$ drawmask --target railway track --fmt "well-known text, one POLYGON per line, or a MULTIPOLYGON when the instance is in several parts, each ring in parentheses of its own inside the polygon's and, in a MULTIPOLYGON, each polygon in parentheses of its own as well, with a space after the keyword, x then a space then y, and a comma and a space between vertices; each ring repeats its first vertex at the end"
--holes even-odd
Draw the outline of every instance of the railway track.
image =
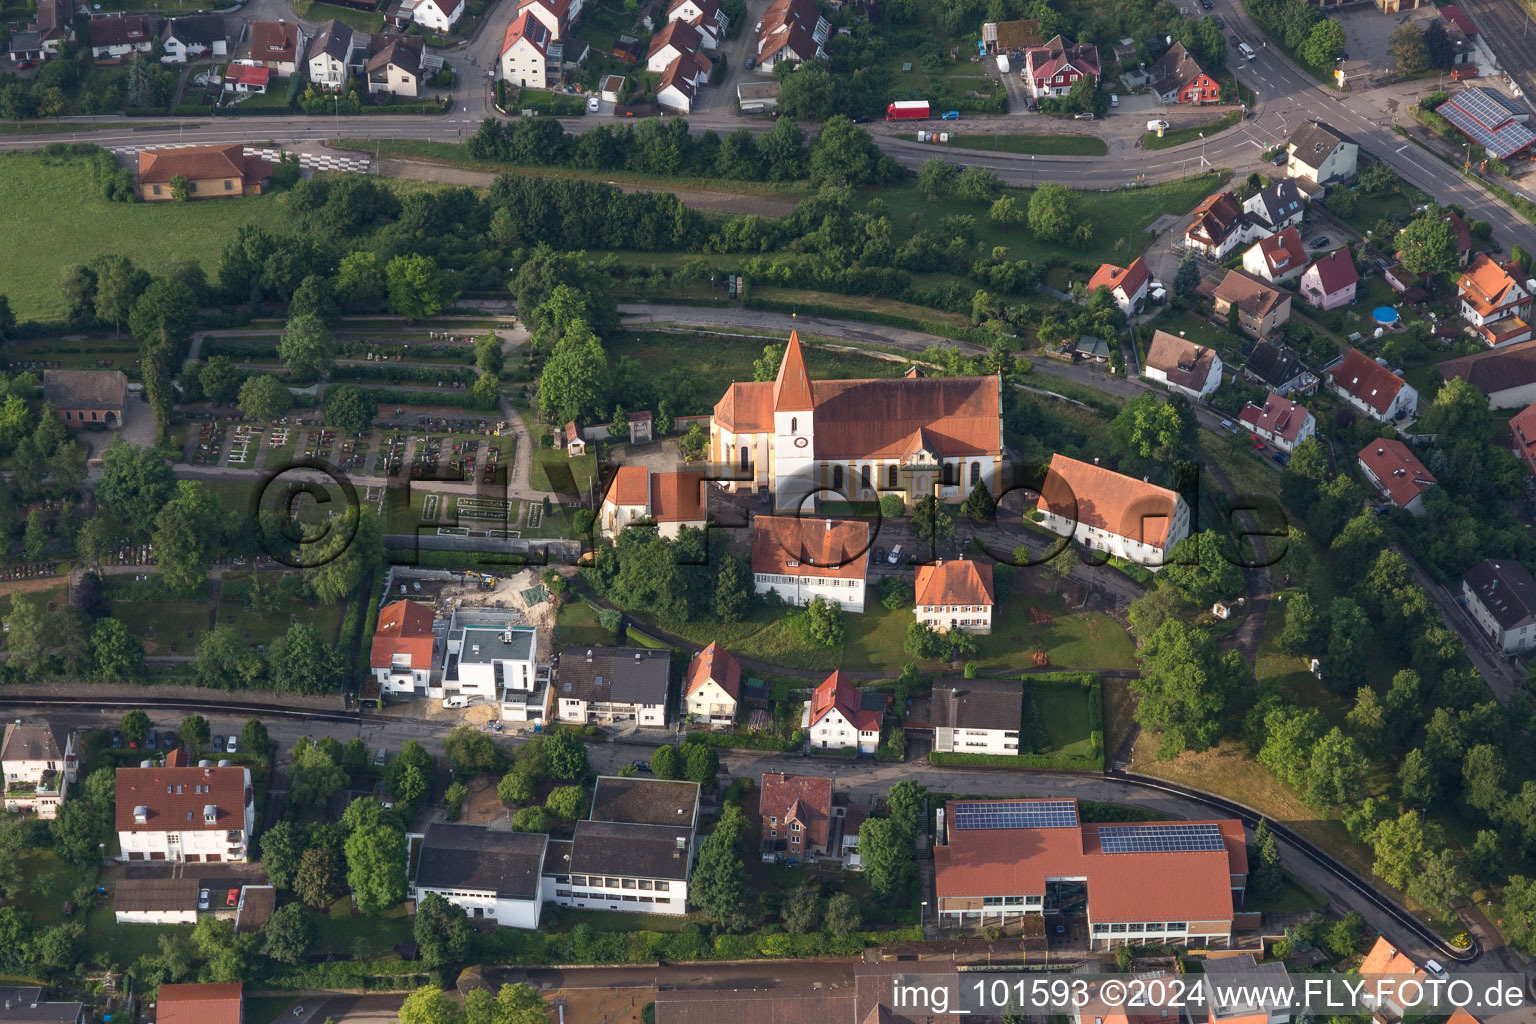
POLYGON ((1519 88, 1529 106, 1536 89, 1536 24, 1527 8, 1518 0, 1463 0, 1460 7, 1471 16, 1481 36, 1494 52, 1501 66, 1519 88))

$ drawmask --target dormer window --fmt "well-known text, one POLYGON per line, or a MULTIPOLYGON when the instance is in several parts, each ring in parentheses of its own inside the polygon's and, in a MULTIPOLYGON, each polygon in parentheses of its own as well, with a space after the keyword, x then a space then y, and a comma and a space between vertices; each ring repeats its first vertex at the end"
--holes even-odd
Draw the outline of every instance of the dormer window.
POLYGON ((205 824, 211 825, 216 823, 218 811, 217 806, 211 804, 205 806, 203 810, 203 819, 205 824))

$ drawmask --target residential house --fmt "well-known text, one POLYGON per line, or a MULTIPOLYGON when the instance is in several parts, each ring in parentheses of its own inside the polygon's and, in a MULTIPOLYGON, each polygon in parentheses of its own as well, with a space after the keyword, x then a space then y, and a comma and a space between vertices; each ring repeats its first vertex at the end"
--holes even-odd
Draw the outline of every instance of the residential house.
POLYGON ((761 19, 756 42, 757 70, 769 75, 782 60, 794 64, 815 58, 826 58, 825 44, 831 35, 830 22, 823 16, 815 0, 772 0, 761 19))
POLYGON ((35 28, 11 30, 7 47, 7 55, 14 64, 24 61, 38 61, 46 59, 42 49, 39 31, 35 28))
POLYGON ((626 527, 637 522, 655 523, 662 536, 675 539, 684 526, 703 530, 707 521, 707 485, 699 471, 655 472, 645 465, 634 464, 619 467, 611 480, 600 507, 598 518, 602 537, 612 540, 626 527))
POLYGON ((679 113, 689 113, 701 87, 707 84, 712 66, 710 60, 699 51, 680 55, 670 62, 662 73, 656 90, 657 102, 660 106, 679 113))
POLYGON ((737 85, 737 93, 738 107, 742 113, 764 113, 776 110, 781 83, 774 81, 762 81, 758 82, 742 82, 737 85))
POLYGON ((686 914, 689 877, 696 849, 700 786, 694 782, 600 776, 595 784, 589 819, 577 822, 569 849, 568 872, 551 879, 548 862, 545 871, 545 898, 562 905, 581 908, 676 915, 686 914))
POLYGON ((1416 415, 1418 392, 1399 376, 1351 347, 1341 362, 1326 372, 1332 390, 1352 406, 1374 419, 1385 422, 1416 415))
POLYGON ((1276 997, 1291 990, 1292 982, 1284 963, 1277 960, 1259 964, 1254 954, 1246 953, 1237 956, 1205 959, 1202 965, 1201 1002, 1189 1010, 1190 1019, 1201 1024, 1287 1024, 1292 1019, 1289 1001, 1276 997))
POLYGON ((640 727, 664 727, 667 722, 666 708, 670 673, 670 652, 663 649, 566 647, 555 656, 554 683, 556 698, 556 719, 561 722, 579 724, 607 724, 633 722, 640 727))
POLYGON ((240 143, 159 150, 140 150, 137 155, 139 196, 145 201, 173 201, 173 180, 179 177, 187 180, 190 199, 222 198, 262 194, 271 177, 273 166, 260 157, 246 154, 240 143))
POLYGON ((691 57, 701 50, 702 39, 698 30, 684 21, 670 21, 653 35, 646 60, 646 70, 653 72, 664 72, 677 58, 685 56, 691 57))
POLYGON ((1317 378, 1307 370, 1294 350, 1279 342, 1261 340, 1250 353, 1244 367, 1243 374, 1247 379, 1266 386, 1275 393, 1286 396, 1294 392, 1305 395, 1311 393, 1316 388, 1317 378))
POLYGON ((1273 234, 1262 238, 1243 254, 1243 269, 1250 274, 1272 284, 1279 284, 1292 279, 1302 274, 1306 266, 1307 255, 1297 230, 1293 225, 1273 234))
POLYGON ((1496 90, 1484 87, 1471 87, 1457 93, 1435 108, 1436 112, 1465 136, 1472 144, 1482 147, 1486 156, 1508 162, 1520 158, 1529 158, 1536 143, 1536 134, 1526 123, 1530 115, 1522 104, 1513 103, 1496 90))
POLYGON ((556 43, 548 28, 536 16, 533 11, 525 8, 516 15, 506 29, 501 49, 500 64, 501 77, 510 84, 537 89, 547 88, 559 79, 563 47, 556 43))
POLYGON ((243 982, 232 983, 162 984, 157 990, 155 1024, 243 1024, 243 982))
POLYGON ((1152 274, 1139 255, 1128 267, 1123 268, 1107 263, 1101 265, 1088 282, 1088 294, 1092 294, 1100 287, 1108 287, 1118 309, 1128 317, 1142 312, 1152 274))
POLYGON ((996 603, 992 564, 968 560, 941 561, 918 566, 915 581, 915 616, 918 621, 941 634, 955 628, 970 633, 989 634, 992 628, 993 614, 996 603))
POLYGON ((1531 315, 1532 296, 1520 280, 1518 264, 1512 263, 1502 266, 1486 254, 1479 254, 1458 280, 1459 314, 1472 325, 1477 336, 1491 347, 1531 340, 1531 329, 1526 320, 1531 315))
POLYGON ((369 94, 386 94, 413 98, 419 96, 424 77, 423 60, 425 42, 420 36, 389 36, 375 35, 370 44, 371 53, 364 66, 369 94))
POLYGON ((1221 102, 1221 86, 1185 47, 1183 43, 1176 43, 1157 60, 1150 69, 1151 86, 1164 104, 1204 104, 1221 102))
POLYGON ((115 885, 112 895, 116 924, 155 924, 159 925, 196 924, 198 918, 200 881, 197 877, 125 877, 115 885))
POLYGON ((434 658, 433 611, 427 606, 402 599, 381 608, 371 644, 370 667, 384 695, 428 696, 434 658))
POLYGON ((723 648, 718 641, 714 641, 691 658, 684 677, 682 704, 683 711, 695 721, 716 725, 733 725, 742 693, 742 670, 739 660, 723 648))
POLYGON ((1023 684, 1016 679, 975 678, 971 679, 941 679, 935 682, 931 696, 931 719, 934 729, 934 751, 1011 756, 1018 754, 1023 708, 1023 684))
POLYGON ((1235 306, 1238 310, 1238 323, 1241 330, 1256 338, 1265 338, 1289 320, 1291 301, 1290 293, 1271 286, 1240 270, 1230 270, 1212 293, 1215 314, 1221 317, 1230 317, 1230 311, 1235 306))
POLYGON ((168 63, 184 63, 206 57, 223 57, 228 55, 227 37, 223 14, 184 16, 167 19, 163 24, 161 34, 163 49, 162 61, 168 63))
POLYGON ((1042 45, 1031 47, 1025 51, 1025 76, 1030 95, 1037 98, 1066 96, 1077 82, 1086 79, 1091 85, 1098 80, 1101 69, 1096 47, 1090 43, 1071 43, 1059 34, 1042 45))
POLYGON ((43 372, 43 398, 67 425, 102 424, 111 429, 121 427, 127 387, 127 377, 121 370, 77 370, 47 369, 43 372))
POLYGON ((1383 438, 1370 442, 1357 454, 1357 461, 1368 482, 1394 506, 1416 516, 1423 515, 1425 511, 1423 496, 1437 481, 1405 445, 1396 439, 1383 438))
POLYGON ((356 52, 360 43, 350 26, 333 19, 322 25, 311 44, 307 63, 310 82, 323 90, 340 91, 347 84, 358 61, 356 52))
POLYGON ((464 911, 473 921, 485 920, 503 927, 537 929, 544 901, 542 879, 550 836, 490 828, 484 825, 454 824, 439 821, 429 824, 421 844, 417 870, 409 895, 418 902, 432 892, 464 911))
POLYGON ((1484 559, 1465 574, 1462 583, 1463 604, 1497 649, 1505 655, 1516 655, 1536 646, 1536 581, 1524 565, 1513 559, 1484 559))
POLYGON ((412 10, 412 21, 423 29, 441 35, 448 35, 467 9, 466 0, 418 0, 412 10))
POLYGON ((0 1024, 86 1024, 85 1006, 80 1002, 47 1001, 43 997, 43 989, 35 986, 0 986, 0 1024))
POLYGON ((835 671, 814 690, 811 699, 806 701, 802 721, 802 728, 807 730, 811 747, 823 749, 856 748, 859 753, 874 753, 878 746, 883 722, 884 697, 877 693, 865 694, 840 671, 835 671))
POLYGON ((1300 283, 1300 293, 1307 302, 1316 309, 1329 310, 1353 303, 1359 278, 1354 262, 1346 248, 1340 248, 1316 260, 1303 274, 1300 283))
POLYGON ((1243 202, 1243 210, 1254 226, 1268 233, 1278 232, 1287 227, 1300 227, 1306 212, 1306 199, 1294 180, 1285 178, 1273 182, 1243 202))
POLYGON ((1319 186, 1354 177, 1357 171, 1359 146, 1342 133, 1323 122, 1312 120, 1298 126, 1292 134, 1287 145, 1287 175, 1293 178, 1303 178, 1319 186))
POLYGON ((74 25, 77 8, 72 0, 39 0, 35 25, 28 27, 37 33, 37 49, 43 59, 51 59, 58 56, 60 46, 64 43, 75 39, 74 25))
POLYGON ((3 808, 6 813, 35 812, 40 820, 51 820, 55 818, 71 784, 76 781, 78 762, 74 733, 63 727, 40 721, 17 720, 4 726, 0 747, 0 776, 3 780, 4 792, 3 808))
POLYGON ((281 19, 277 21, 252 21, 249 27, 250 45, 248 55, 237 58, 237 62, 268 68, 280 77, 287 77, 297 73, 305 53, 305 36, 301 25, 281 19))
POLYGON ((759 798, 760 829, 761 835, 760 852, 764 861, 779 860, 802 861, 813 855, 828 855, 832 827, 832 779, 823 777, 766 773, 762 777, 759 798))
POLYGON ((755 515, 751 524, 751 566, 756 594, 775 593, 788 604, 802 607, 819 597, 837 603, 845 612, 862 613, 865 607, 870 541, 869 523, 861 520, 817 519, 788 516, 755 515))
POLYGON ((1203 401, 1220 386, 1222 379, 1222 362, 1215 350, 1158 329, 1154 334, 1146 354, 1142 376, 1160 383, 1197 401, 1203 401))
POLYGON ((275 73, 267 67, 234 61, 225 67, 224 91, 240 94, 265 94, 275 73))
POLYGON ((1090 948, 1163 943, 1213 948, 1231 944, 1235 903, 1242 899, 1248 867, 1243 825, 1238 819, 1094 824, 1081 823, 1076 800, 947 801, 933 854, 935 891, 940 927, 1002 925, 1031 916, 1063 913, 1086 914, 1090 948))
POLYGON ((1509 425, 1516 452, 1520 455, 1532 474, 1536 474, 1536 404, 1532 404, 1511 418, 1509 425))
POLYGON ((884 493, 901 493, 909 503, 931 494, 946 502, 961 502, 980 481, 996 495, 1002 482, 1001 380, 998 376, 928 377, 912 374, 897 378, 812 381, 796 333, 792 333, 775 382, 734 382, 715 408, 711 423, 711 462, 725 471, 724 488, 734 493, 764 488, 774 495, 776 510, 799 510, 819 495, 852 501, 878 500, 884 493))
POLYGON ((1316 435, 1316 420, 1309 410, 1272 391, 1266 398, 1262 407, 1248 402, 1238 416, 1239 423, 1253 434, 1285 453, 1290 453, 1299 444, 1316 435))
POLYGON ((1490 406, 1495 409, 1520 408, 1536 401, 1536 340, 1507 345, 1470 355, 1443 361, 1435 367, 1445 380, 1462 377, 1489 398, 1490 406))
POLYGON ((122 60, 137 52, 148 52, 153 48, 155 36, 150 16, 146 14, 118 14, 109 16, 91 19, 89 23, 89 45, 92 58, 98 62, 114 62, 122 60))
POLYGON ((729 29, 730 20, 718 0, 671 0, 667 13, 668 21, 683 21, 699 31, 705 49, 717 49, 725 39, 729 29))
POLYGON ((249 768, 235 766, 185 765, 178 749, 167 754, 165 766, 117 767, 115 825, 124 861, 218 862, 247 860, 254 823, 254 791, 249 768))
POLYGON ((1174 491, 1057 453, 1053 456, 1037 503, 1043 517, 1040 524, 1050 531, 1071 538, 1088 547, 1134 563, 1153 571, 1162 568, 1171 550, 1190 533, 1190 508, 1181 495, 1174 491))
POLYGON ((536 631, 529 625, 513 625, 514 615, 488 608, 467 607, 455 610, 448 624, 440 687, 430 692, 432 696, 457 695, 482 700, 488 703, 533 700, 527 714, 515 720, 542 720, 547 688, 540 683, 537 661, 536 631))
POLYGON ((584 0, 523 0, 517 11, 516 20, 520 20, 524 14, 532 14, 548 31, 550 40, 561 41, 567 36, 571 26, 579 16, 584 6, 584 0))
MULTIPOLYGON (((1428 976, 1407 954, 1401 952, 1384 936, 1380 935, 1359 966, 1356 973, 1362 975, 1410 977, 1421 984, 1428 976)), ((1377 993, 1374 986, 1367 985, 1368 992, 1362 994, 1361 1003, 1373 1010, 1373 1020, 1380 1023, 1401 1021, 1406 1015, 1404 1006, 1399 1003, 1394 993, 1377 993)))
POLYGON ((1245 229, 1246 219, 1242 205, 1233 193, 1229 191, 1207 197, 1193 211, 1191 224, 1184 234, 1184 246, 1217 261, 1222 260, 1248 237, 1245 229))

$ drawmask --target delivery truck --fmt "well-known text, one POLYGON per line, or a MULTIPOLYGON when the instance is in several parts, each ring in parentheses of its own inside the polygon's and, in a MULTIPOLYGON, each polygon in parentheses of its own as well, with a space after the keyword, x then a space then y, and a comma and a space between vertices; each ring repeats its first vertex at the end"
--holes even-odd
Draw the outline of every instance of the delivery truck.
POLYGON ((897 101, 889 104, 887 110, 887 120, 921 120, 930 118, 930 107, 927 100, 910 100, 908 101, 897 101))

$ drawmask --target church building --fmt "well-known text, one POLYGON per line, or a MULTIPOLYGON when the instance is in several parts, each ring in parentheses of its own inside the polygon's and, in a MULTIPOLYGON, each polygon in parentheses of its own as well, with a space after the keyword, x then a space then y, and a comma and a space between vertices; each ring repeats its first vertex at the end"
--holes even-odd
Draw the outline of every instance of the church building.
POLYGON ((798 510, 819 497, 837 501, 875 501, 886 493, 902 493, 909 504, 930 493, 947 502, 960 502, 981 481, 997 496, 1002 486, 1003 438, 1000 376, 924 377, 915 369, 900 378, 812 381, 797 334, 792 332, 775 382, 734 382, 715 408, 711 429, 711 455, 729 492, 773 493, 775 511, 798 510))

